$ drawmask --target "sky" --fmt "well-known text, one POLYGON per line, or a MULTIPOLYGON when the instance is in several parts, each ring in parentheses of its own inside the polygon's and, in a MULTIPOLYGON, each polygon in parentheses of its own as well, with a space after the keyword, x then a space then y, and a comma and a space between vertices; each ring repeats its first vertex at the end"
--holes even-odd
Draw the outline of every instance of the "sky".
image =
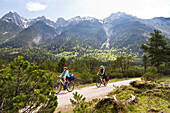
POLYGON ((20 16, 28 18, 35 18, 39 16, 45 16, 50 19, 56 22, 57 18, 62 17, 66 19, 69 19, 76 16, 87 16, 94 17, 99 19, 103 19, 107 17, 112 13, 115 13, 119 11, 122 12, 136 16, 139 18, 145 19, 149 19, 155 17, 170 17, 170 0, 0 0, 0 17, 1 17, 10 11, 13 11, 17 12, 20 16))

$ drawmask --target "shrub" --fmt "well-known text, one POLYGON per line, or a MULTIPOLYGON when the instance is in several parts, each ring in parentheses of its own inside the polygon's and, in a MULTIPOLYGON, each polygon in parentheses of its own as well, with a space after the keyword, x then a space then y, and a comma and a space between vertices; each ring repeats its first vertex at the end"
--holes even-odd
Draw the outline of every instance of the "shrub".
POLYGON ((157 68, 152 66, 153 67, 148 67, 147 70, 147 72, 156 73, 158 72, 157 68))
POLYGON ((112 79, 113 78, 123 78, 123 76, 124 78, 123 73, 115 72, 116 73, 111 73, 106 76, 110 76, 108 77, 112 79))
POLYGON ((149 81, 154 81, 158 79, 158 74, 159 76, 158 72, 157 74, 149 72, 147 73, 145 73, 142 77, 144 80, 149 81))
POLYGON ((130 69, 124 73, 124 76, 127 77, 141 77, 143 74, 144 70, 142 68, 138 67, 130 67, 132 68, 128 68, 130 69))
POLYGON ((170 66, 159 66, 158 71, 158 72, 163 74, 166 75, 170 75, 170 66))

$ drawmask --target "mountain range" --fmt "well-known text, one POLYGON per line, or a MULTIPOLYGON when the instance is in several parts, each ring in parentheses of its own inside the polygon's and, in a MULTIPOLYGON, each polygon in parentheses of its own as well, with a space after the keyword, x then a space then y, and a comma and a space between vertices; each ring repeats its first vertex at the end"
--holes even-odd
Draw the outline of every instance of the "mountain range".
POLYGON ((91 17, 81 17, 79 16, 66 20, 63 18, 58 18, 56 22, 52 21, 48 19, 44 16, 33 19, 27 19, 12 11, 4 15, 0 20, 0 48, 8 47, 17 48, 30 48, 39 47, 48 50, 52 51, 57 49, 63 51, 71 51, 79 46, 83 48, 90 49, 123 49, 127 52, 136 52, 141 53, 141 50, 139 48, 142 43, 146 43, 148 39, 150 33, 156 29, 162 31, 162 34, 166 36, 167 39, 170 39, 170 18, 161 17, 157 17, 150 19, 141 19, 131 15, 122 12, 112 13, 109 17, 102 19, 98 19, 91 17))

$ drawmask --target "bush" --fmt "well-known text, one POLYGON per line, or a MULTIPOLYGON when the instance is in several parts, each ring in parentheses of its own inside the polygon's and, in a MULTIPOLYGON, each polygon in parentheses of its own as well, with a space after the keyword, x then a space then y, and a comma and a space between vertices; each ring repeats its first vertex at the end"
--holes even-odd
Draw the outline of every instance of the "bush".
POLYGON ((147 69, 147 73, 148 72, 154 73, 154 74, 158 72, 157 68, 152 66, 153 67, 148 67, 147 69))
POLYGON ((166 75, 170 75, 170 66, 161 66, 158 68, 158 72, 163 74, 166 75))
POLYGON ((141 77, 143 75, 144 69, 137 67, 130 67, 132 68, 128 68, 130 69, 124 73, 124 76, 127 77, 141 77))
POLYGON ((142 77, 144 80, 149 81, 154 81, 158 79, 158 74, 159 76, 158 72, 157 74, 149 72, 147 73, 145 73, 142 77))
POLYGON ((116 73, 111 73, 106 75, 109 76, 110 79, 115 78, 123 78, 123 76, 124 78, 123 73, 115 72, 116 73))

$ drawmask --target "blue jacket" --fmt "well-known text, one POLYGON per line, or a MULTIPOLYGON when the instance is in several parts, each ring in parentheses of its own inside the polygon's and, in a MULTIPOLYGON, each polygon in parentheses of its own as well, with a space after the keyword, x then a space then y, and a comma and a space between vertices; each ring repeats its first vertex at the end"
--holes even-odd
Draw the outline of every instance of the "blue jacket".
POLYGON ((61 78, 64 74, 65 79, 66 77, 70 77, 70 76, 68 72, 68 70, 65 71, 64 70, 60 76, 61 78))

